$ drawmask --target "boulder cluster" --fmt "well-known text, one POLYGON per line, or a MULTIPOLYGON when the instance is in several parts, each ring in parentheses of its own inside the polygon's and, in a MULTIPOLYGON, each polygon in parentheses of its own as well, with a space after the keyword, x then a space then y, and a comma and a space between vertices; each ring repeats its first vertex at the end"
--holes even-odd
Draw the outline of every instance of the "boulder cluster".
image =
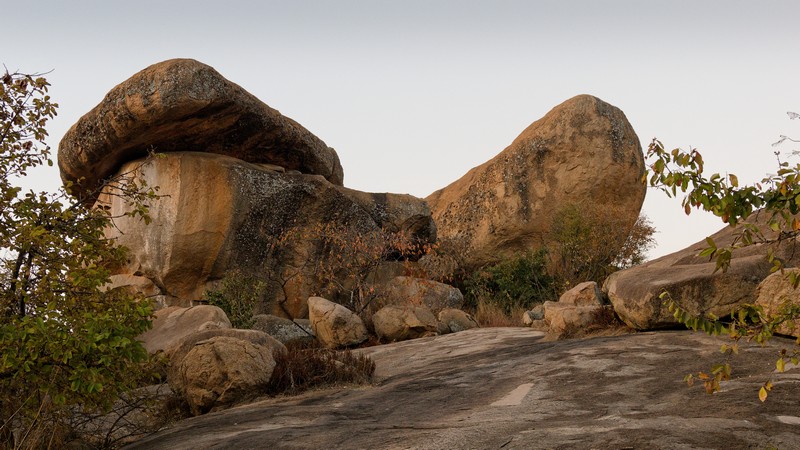
MULTIPOLYGON (((116 220, 105 234, 130 250, 127 263, 115 269, 110 288, 132 289, 154 300, 158 307, 153 328, 140 338, 150 353, 163 353, 169 362, 168 381, 173 390, 187 400, 194 415, 234 404, 270 384, 277 354, 298 343, 338 349, 361 345, 369 340, 389 342, 468 330, 479 325, 463 308, 465 298, 457 288, 426 278, 421 255, 398 250, 383 254, 369 268, 370 300, 359 309, 330 292, 331 286, 364 294, 344 272, 371 250, 360 236, 383 233, 404 236, 412 248, 429 248, 444 240, 456 244, 460 269, 471 270, 547 244, 557 206, 590 202, 619 210, 622 224, 634 225, 646 191, 640 180, 645 167, 639 140, 621 110, 594 97, 582 94, 563 103, 524 130, 503 152, 425 199, 403 194, 361 192, 344 187, 344 172, 336 151, 299 124, 270 107, 208 66, 190 59, 175 59, 152 65, 112 89, 101 102, 68 131, 59 145, 58 162, 62 178, 79 201, 108 210, 116 220), (233 275, 259 280, 259 300, 248 329, 235 329, 222 309, 205 303, 205 296, 233 275), (129 214, 131 205, 112 190, 119 182, 131 182, 158 187, 158 197, 149 204, 150 224, 129 214), (355 253, 334 252, 319 236, 340 232, 355 253), (335 267, 322 279, 321 267, 335 267)), ((526 324, 563 334, 599 321, 611 310, 597 284, 585 283, 526 314, 526 324)), ((606 290, 615 308, 625 311, 621 276, 607 283, 606 290)), ((641 323, 624 315, 624 321, 637 326, 641 323)))

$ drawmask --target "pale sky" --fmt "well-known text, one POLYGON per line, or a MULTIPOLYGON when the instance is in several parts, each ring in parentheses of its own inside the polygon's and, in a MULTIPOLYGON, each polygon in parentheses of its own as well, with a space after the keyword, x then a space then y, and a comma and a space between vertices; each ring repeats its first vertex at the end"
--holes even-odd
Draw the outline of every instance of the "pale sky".
MULTIPOLYGON (((283 1, 54 1, 24 2, 1 0, 3 43, 0 60, 11 71, 50 72, 51 94, 60 105, 58 117, 49 126, 53 150, 67 129, 100 101, 111 88, 150 64, 176 57, 194 58, 211 66, 273 107, 293 118, 337 150, 345 171, 345 186, 365 191, 409 193, 424 198, 500 152, 527 126, 562 101, 581 93, 594 95, 624 110, 645 148, 654 136, 668 147, 699 148, 710 171, 737 173, 741 182, 756 182, 776 167, 771 145, 781 133, 800 137, 800 121, 789 121, 786 111, 800 111, 800 1, 590 1, 287 0, 283 1)), ((658 229, 653 257, 675 251, 704 238, 723 226, 715 217, 697 211, 686 218, 678 203, 651 189, 642 209, 658 229)), ((39 189, 53 189, 59 183, 57 169, 39 171, 29 184, 39 189)), ((787 153, 800 145, 780 147, 787 153)))

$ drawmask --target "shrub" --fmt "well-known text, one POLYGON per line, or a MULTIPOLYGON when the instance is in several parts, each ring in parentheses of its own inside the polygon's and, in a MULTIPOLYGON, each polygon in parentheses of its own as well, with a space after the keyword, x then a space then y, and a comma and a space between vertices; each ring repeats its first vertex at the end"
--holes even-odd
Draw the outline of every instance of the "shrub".
MULTIPOLYGON (((104 411, 111 407, 118 395, 138 386, 148 375, 144 365, 150 358, 136 337, 151 326, 152 308, 142 297, 119 289, 105 290, 110 277, 110 268, 125 261, 125 251, 105 237, 104 230, 113 225, 113 218, 99 199, 98 208, 91 208, 69 194, 70 184, 55 193, 24 192, 16 183, 28 170, 43 164, 52 165, 45 126, 56 113, 56 106, 47 94, 49 84, 43 77, 14 73, 0 76, 0 447, 30 447, 58 445, 57 437, 69 432, 68 419, 75 410, 104 411)), ((156 197, 155 191, 128 174, 120 174, 104 186, 103 196, 121 196, 130 207, 129 216, 137 216, 148 222, 147 202, 156 197)))
POLYGON ((465 282, 465 303, 476 310, 480 302, 497 306, 507 314, 518 308, 529 308, 544 301, 557 299, 556 284, 554 278, 547 273, 546 264, 547 251, 543 250, 526 253, 517 257, 489 266, 475 272, 465 282))
POLYGON ((551 274, 561 282, 565 290, 581 282, 594 281, 600 284, 613 272, 645 262, 647 252, 654 243, 653 236, 655 229, 645 215, 640 215, 636 222, 631 226, 620 211, 612 207, 586 203, 566 206, 557 213, 553 221, 550 237, 552 244, 549 268, 551 274))
POLYGON ((305 344, 289 343, 286 351, 275 351, 274 356, 276 364, 268 391, 270 395, 287 394, 296 394, 309 389, 346 384, 364 384, 370 381, 375 370, 375 364, 369 357, 355 354, 348 350, 339 351, 326 348, 317 343, 305 344))
POLYGON ((266 283, 254 276, 246 274, 236 269, 229 272, 221 282, 218 288, 205 291, 205 297, 209 304, 216 306, 223 310, 231 322, 232 328, 248 329, 252 326, 256 306, 263 297, 266 291, 266 283))

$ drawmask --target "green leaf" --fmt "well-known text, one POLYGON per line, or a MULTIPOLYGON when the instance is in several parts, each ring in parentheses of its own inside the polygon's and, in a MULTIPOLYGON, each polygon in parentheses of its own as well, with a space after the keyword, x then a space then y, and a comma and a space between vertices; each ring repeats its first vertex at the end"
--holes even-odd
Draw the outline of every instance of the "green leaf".
POLYGON ((778 372, 784 372, 785 368, 785 362, 783 358, 781 356, 776 362, 776 368, 778 372))

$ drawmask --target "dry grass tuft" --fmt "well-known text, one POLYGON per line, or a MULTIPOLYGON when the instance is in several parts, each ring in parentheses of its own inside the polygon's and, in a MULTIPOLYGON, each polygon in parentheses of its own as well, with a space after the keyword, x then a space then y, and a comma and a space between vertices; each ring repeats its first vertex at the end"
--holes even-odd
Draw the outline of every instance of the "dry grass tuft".
POLYGON ((375 364, 369 357, 361 355, 355 355, 348 350, 340 351, 324 348, 316 344, 306 344, 304 345, 288 345, 286 352, 276 352, 274 356, 276 365, 267 393, 271 395, 285 394, 294 395, 309 389, 346 384, 364 384, 370 382, 375 370, 375 364))
POLYGON ((496 303, 480 300, 477 305, 474 315, 474 317, 481 327, 517 327, 524 326, 522 319, 523 313, 527 310, 523 307, 512 307, 509 315, 502 306, 498 306, 496 303))

